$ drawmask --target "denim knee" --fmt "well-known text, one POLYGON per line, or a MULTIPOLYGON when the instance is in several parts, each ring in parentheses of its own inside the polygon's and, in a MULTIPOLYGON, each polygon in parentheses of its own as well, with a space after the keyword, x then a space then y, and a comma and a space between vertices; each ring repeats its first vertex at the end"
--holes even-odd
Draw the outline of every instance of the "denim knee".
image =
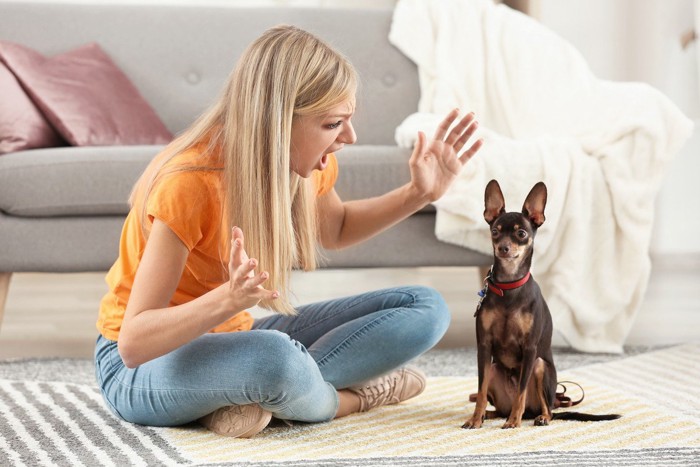
POLYGON ((305 347, 285 333, 273 330, 267 330, 260 333, 259 338, 259 348, 261 352, 257 355, 261 362, 257 370, 260 377, 266 382, 265 387, 272 396, 287 391, 298 380, 300 375, 314 373, 315 362, 309 357, 305 347))
POLYGON ((317 364, 309 354, 304 346, 284 333, 276 331, 264 331, 261 340, 261 361, 259 377, 265 381, 266 396, 259 405, 274 413, 277 418, 312 422, 327 421, 333 418, 337 410, 338 402, 336 391, 329 383, 325 382, 317 364))
POLYGON ((451 314, 447 305, 442 295, 436 289, 426 286, 412 286, 409 291, 414 297, 414 302, 411 308, 420 312, 416 316, 415 323, 416 327, 421 330, 422 335, 431 348, 435 344, 445 335, 451 320, 451 314))

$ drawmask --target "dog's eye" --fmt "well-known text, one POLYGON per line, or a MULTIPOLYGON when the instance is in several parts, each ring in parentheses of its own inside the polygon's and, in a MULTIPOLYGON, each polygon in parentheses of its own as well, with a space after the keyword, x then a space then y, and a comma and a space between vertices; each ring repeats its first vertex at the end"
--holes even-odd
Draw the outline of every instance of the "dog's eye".
POLYGON ((519 229, 516 233, 517 237, 522 240, 526 239, 528 237, 528 233, 524 230, 523 229, 519 229))
POLYGON ((494 229, 491 230, 492 237, 497 237, 499 234, 499 230, 498 230, 494 228, 494 229))

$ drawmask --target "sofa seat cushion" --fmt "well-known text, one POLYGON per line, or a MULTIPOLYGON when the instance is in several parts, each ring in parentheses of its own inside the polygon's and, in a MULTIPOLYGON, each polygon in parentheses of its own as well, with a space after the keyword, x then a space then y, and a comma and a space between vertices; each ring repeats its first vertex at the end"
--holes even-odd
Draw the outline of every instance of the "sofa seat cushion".
POLYGON ((127 200, 133 185, 150 160, 161 150, 163 146, 112 146, 108 147, 67 147, 27 150, 0 156, 0 211, 6 215, 28 217, 124 215, 128 212, 127 200))

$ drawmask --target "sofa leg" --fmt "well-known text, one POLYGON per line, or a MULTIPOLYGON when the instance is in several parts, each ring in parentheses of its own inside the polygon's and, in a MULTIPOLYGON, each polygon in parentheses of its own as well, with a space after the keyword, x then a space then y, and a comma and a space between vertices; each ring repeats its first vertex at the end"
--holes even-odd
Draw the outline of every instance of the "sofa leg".
POLYGON ((12 273, 10 272, 0 272, 0 329, 1 329, 5 306, 6 300, 9 293, 9 288, 10 280, 12 273))

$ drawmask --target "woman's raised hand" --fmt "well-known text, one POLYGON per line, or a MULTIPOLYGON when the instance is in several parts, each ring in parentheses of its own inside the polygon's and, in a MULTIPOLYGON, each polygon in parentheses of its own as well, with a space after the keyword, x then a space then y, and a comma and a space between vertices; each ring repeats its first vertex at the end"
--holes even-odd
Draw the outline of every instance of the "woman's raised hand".
POLYGON ((269 275, 266 271, 256 274, 255 269, 258 265, 257 259, 249 258, 244 248, 244 238, 242 230, 237 227, 233 227, 231 238, 231 248, 229 264, 229 292, 237 306, 243 309, 255 306, 263 299, 275 299, 279 297, 278 292, 265 289, 261 285, 268 279, 269 275))
POLYGON ((428 140, 423 132, 418 132, 418 139, 409 162, 411 174, 411 182, 420 197, 424 198, 431 202, 440 198, 455 179, 462 167, 483 145, 483 139, 476 140, 464 153, 459 154, 479 126, 472 112, 463 117, 450 131, 450 128, 459 115, 459 109, 453 109, 438 127, 432 140, 428 140))

